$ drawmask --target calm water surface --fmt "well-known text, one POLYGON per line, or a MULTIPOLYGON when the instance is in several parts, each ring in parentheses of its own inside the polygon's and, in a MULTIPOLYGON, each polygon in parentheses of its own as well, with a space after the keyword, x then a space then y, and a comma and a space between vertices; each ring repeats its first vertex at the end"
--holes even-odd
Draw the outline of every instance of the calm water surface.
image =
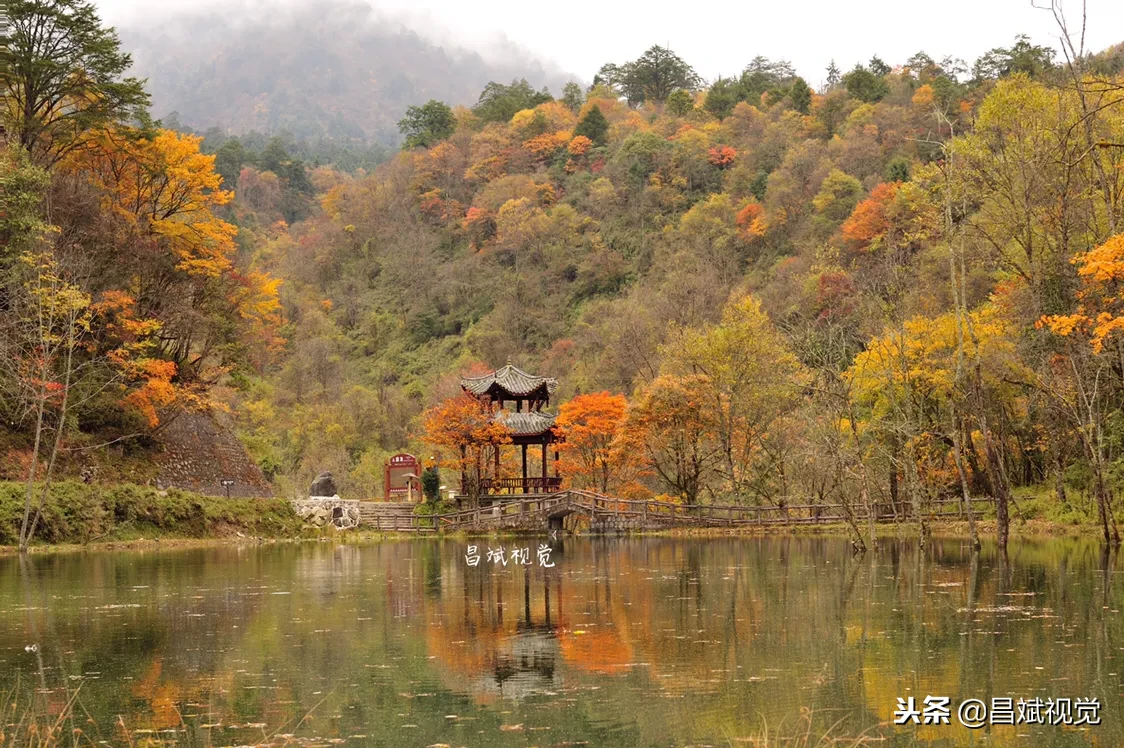
POLYGON ((483 556, 488 547, 531 545, 531 566, 466 565, 464 542, 422 540, 360 545, 304 544, 194 550, 95 553, 0 559, 0 691, 41 713, 59 714, 76 691, 73 727, 112 744, 162 737, 186 745, 231 745, 269 740, 385 746, 617 746, 740 745, 762 737, 886 735, 885 745, 1124 745, 1121 670, 1124 641, 1119 563, 1083 540, 1016 544, 1004 565, 988 547, 975 562, 960 540, 937 540, 923 553, 908 542, 889 541, 876 553, 853 558, 847 541, 827 538, 567 540, 554 543, 553 568, 540 568, 531 541, 476 541, 483 556), (887 727, 899 695, 967 697, 1098 697, 1103 724, 1090 728, 995 727, 971 732, 957 724, 907 729, 887 727))

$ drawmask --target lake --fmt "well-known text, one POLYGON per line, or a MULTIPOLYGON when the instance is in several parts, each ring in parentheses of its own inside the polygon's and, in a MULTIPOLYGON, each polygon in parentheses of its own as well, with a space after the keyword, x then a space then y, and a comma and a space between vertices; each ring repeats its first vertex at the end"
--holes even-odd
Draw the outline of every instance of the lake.
POLYGON ((648 746, 777 744, 820 745, 820 737, 886 736, 879 745, 1124 745, 1121 670, 1124 641, 1120 564, 1089 541, 1062 539, 1014 543, 1004 564, 989 545, 974 560, 964 540, 936 538, 922 553, 913 541, 883 540, 877 552, 854 557, 847 539, 821 537, 715 538, 647 538, 625 539, 565 538, 539 564, 538 539, 453 541, 424 539, 362 544, 305 543, 152 551, 112 551, 0 558, 0 699, 7 693, 7 722, 34 715, 115 745, 159 739, 185 745, 233 745, 259 742, 388 746, 648 746), (991 725, 972 731, 958 723, 957 705, 966 698, 1098 699, 1099 726, 991 725), (892 726, 898 697, 950 696, 952 725, 892 726), (529 547, 529 564, 508 560, 512 548, 529 547), (509 563, 489 562, 486 550, 503 546, 509 563), (474 568, 465 558, 470 541, 482 558, 474 568))

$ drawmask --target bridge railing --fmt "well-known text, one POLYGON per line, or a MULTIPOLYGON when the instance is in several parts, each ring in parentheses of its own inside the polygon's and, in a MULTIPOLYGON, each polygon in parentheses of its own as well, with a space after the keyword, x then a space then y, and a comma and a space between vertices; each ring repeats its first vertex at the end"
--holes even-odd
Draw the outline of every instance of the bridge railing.
MULTIPOLYGON (((762 524, 811 524, 847 522, 849 509, 851 519, 857 522, 868 522, 869 513, 866 507, 839 503, 768 505, 702 504, 691 505, 661 501, 626 501, 591 495, 590 499, 594 510, 629 516, 645 517, 653 521, 682 521, 712 525, 762 524)), ((958 499, 938 499, 921 506, 921 513, 924 518, 943 519, 965 517, 963 503, 958 499)), ((912 507, 907 504, 878 503, 873 506, 876 521, 907 521, 916 518, 912 507)), ((975 498, 970 501, 975 512, 992 503, 989 498, 975 498)))
MULTIPOLYGON (((832 503, 792 504, 781 505, 687 504, 655 500, 630 500, 618 499, 582 490, 571 490, 556 494, 496 502, 489 506, 436 515, 440 526, 453 528, 468 524, 542 512, 565 504, 593 515, 607 514, 638 519, 651 523, 674 522, 712 526, 732 526, 752 524, 828 524, 848 521, 848 508, 851 519, 860 523, 869 521, 867 507, 832 503)), ((922 507, 922 516, 933 520, 964 517, 964 503, 958 499, 941 499, 928 502, 922 507)), ((878 522, 915 520, 912 507, 907 504, 878 503, 872 507, 878 522)), ((974 512, 991 503, 990 498, 973 498, 971 502, 974 512)))
POLYGON ((508 500, 493 502, 490 506, 467 509, 434 516, 441 527, 456 527, 464 524, 475 523, 486 520, 537 513, 569 502, 568 493, 559 493, 551 495, 542 495, 526 498, 513 498, 508 500))

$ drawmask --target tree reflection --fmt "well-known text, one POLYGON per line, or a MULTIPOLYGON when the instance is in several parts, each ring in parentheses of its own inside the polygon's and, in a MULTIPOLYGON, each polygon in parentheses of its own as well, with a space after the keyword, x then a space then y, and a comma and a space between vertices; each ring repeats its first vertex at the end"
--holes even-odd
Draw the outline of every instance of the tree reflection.
MULTIPOLYGON (((797 723, 805 706, 816 731, 842 721, 844 733, 887 730, 898 696, 948 695, 953 698, 1097 696, 1104 706, 1096 737, 1106 745, 1122 742, 1119 657, 1121 592, 1114 578, 1117 558, 1079 540, 1056 540, 1012 546, 1006 560, 989 545, 976 554, 965 541, 936 538, 922 550, 913 542, 883 539, 878 552, 856 556, 843 538, 761 538, 602 540, 570 539, 551 553, 556 566, 464 562, 464 544, 438 541, 391 542, 364 546, 309 545, 148 553, 106 553, 0 560, 0 688, 35 681, 39 711, 58 713, 80 684, 80 707, 94 719, 90 731, 114 739, 117 714, 130 731, 163 731, 207 745, 259 740, 265 727, 328 740, 362 734, 375 741, 432 744, 482 732, 488 745, 525 745, 527 738, 503 725, 548 730, 550 742, 583 741, 596 745, 709 742, 759 736, 764 714, 772 726, 797 723)), ((973 734, 956 726, 899 734, 968 745, 973 734)), ((1017 741, 1019 732, 996 727, 991 741, 1017 741)))

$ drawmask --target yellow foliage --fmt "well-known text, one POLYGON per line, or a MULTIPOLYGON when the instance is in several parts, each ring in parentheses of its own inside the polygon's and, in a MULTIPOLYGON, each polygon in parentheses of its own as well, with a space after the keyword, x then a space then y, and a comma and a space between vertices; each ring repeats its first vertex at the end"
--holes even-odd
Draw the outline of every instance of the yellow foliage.
POLYGON ((855 402, 870 409, 875 418, 885 417, 908 397, 938 403, 956 399, 964 394, 957 391, 957 366, 959 358, 961 376, 966 377, 969 366, 973 366, 978 352, 989 386, 1003 387, 1004 376, 1013 366, 1014 343, 1010 324, 992 303, 970 314, 975 343, 964 325, 958 335, 958 324, 955 314, 947 313, 936 317, 918 316, 907 320, 900 329, 887 328, 882 335, 871 340, 866 349, 858 355, 844 376, 853 386, 852 394, 855 402), (963 353, 958 358, 958 345, 961 334, 963 338, 963 353))
POLYGON ((911 100, 914 105, 921 107, 928 107, 932 105, 935 99, 934 92, 930 85, 926 84, 918 88, 914 93, 911 100))
POLYGON ((124 219, 140 233, 159 237, 178 258, 177 269, 193 275, 217 277, 231 268, 236 228, 214 215, 213 210, 232 201, 233 193, 221 189, 221 176, 213 170, 215 157, 199 152, 200 137, 162 130, 151 140, 134 131, 105 130, 101 132, 90 148, 79 151, 65 167, 82 173, 102 190, 105 208, 124 219))

